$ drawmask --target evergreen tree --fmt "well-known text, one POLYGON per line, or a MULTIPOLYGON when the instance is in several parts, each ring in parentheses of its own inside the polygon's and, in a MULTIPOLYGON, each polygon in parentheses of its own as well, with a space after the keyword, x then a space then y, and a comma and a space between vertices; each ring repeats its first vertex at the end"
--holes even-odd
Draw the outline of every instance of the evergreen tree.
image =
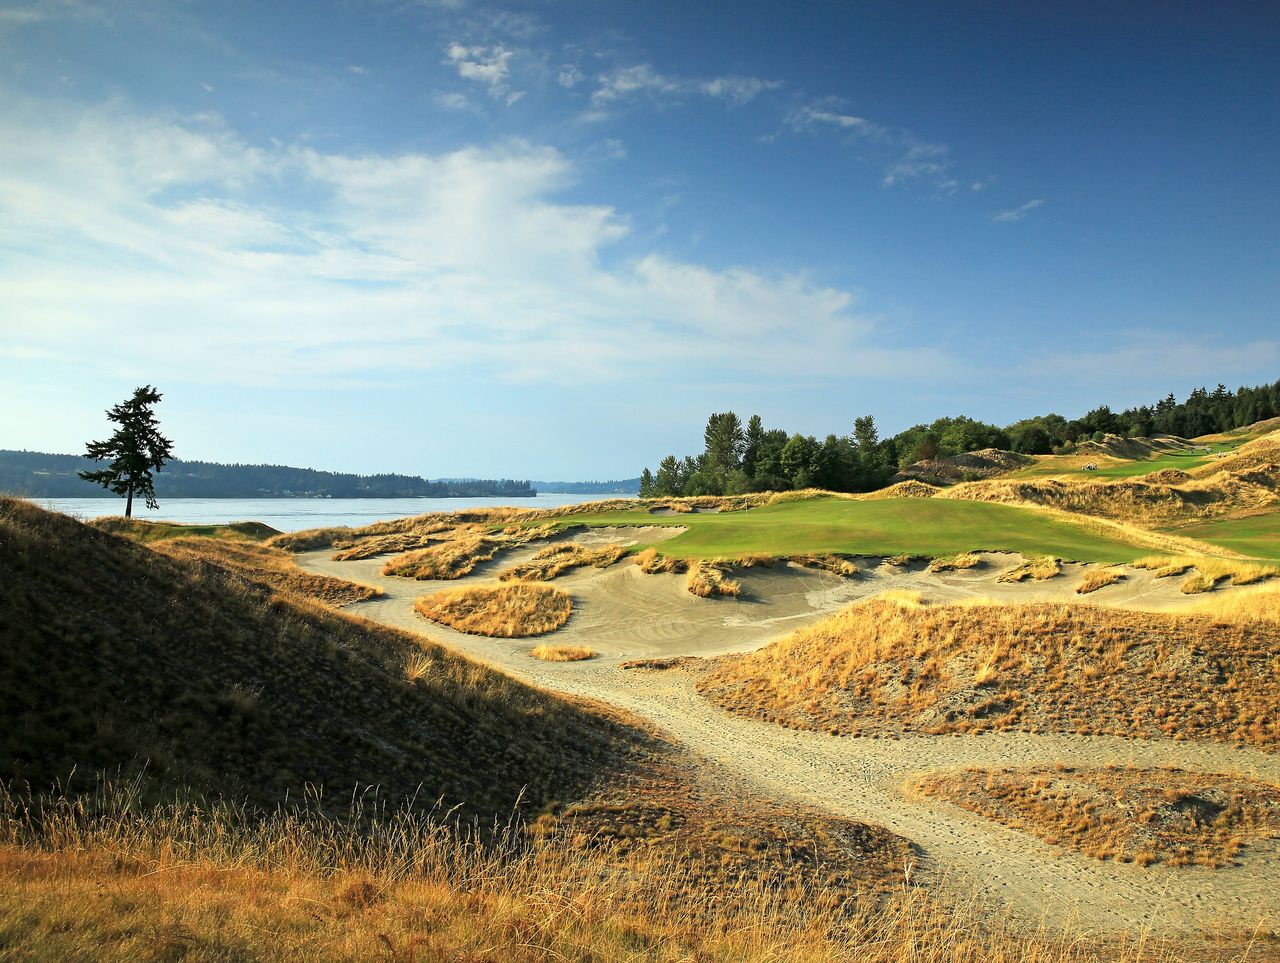
POLYGON ((639 492, 639 497, 645 499, 653 497, 654 479, 652 474, 648 467, 645 467, 642 472, 640 481, 639 492))
POLYGON ((171 456, 172 442, 161 434, 152 408, 163 396, 151 385, 136 389, 131 399, 116 405, 107 411, 107 418, 119 426, 108 440, 88 443, 85 457, 98 461, 112 460, 107 468, 95 471, 77 473, 85 480, 101 485, 116 494, 127 496, 125 518, 131 517, 134 493, 144 496, 147 508, 159 507, 155 497, 152 472, 161 470, 171 456))

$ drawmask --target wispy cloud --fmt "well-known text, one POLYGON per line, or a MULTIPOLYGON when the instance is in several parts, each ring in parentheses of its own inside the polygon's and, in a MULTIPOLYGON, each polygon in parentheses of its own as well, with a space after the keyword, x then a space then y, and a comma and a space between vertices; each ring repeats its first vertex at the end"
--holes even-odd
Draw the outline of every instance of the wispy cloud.
POLYGON ((786 119, 787 128, 798 133, 815 134, 826 132, 839 133, 866 155, 868 161, 881 168, 881 185, 888 187, 912 184, 924 184, 941 193, 951 193, 961 186, 953 171, 953 163, 948 146, 923 140, 908 131, 879 123, 843 110, 838 99, 829 98, 816 103, 800 106, 789 113, 786 119))
POLYGON ((104 109, 64 114, 41 105, 0 120, 0 248, 17 253, 0 263, 0 339, 11 348, 144 377, 160 367, 189 382, 311 385, 404 372, 470 373, 503 381, 555 384, 569 368, 579 380, 619 384, 656 369, 676 379, 712 372, 766 372, 779 379, 861 374, 878 378, 945 369, 945 360, 933 349, 894 346, 857 308, 852 293, 820 284, 807 275, 746 268, 715 269, 642 248, 624 215, 610 207, 563 203, 555 197, 577 178, 573 163, 556 151, 517 140, 496 148, 391 155, 328 153, 296 146, 253 147, 215 119, 181 124, 104 109), (625 240, 626 256, 603 257, 625 240))
POLYGON ((749 76, 730 75, 701 79, 666 75, 656 71, 648 62, 609 71, 599 76, 591 97, 592 105, 598 109, 606 108, 626 99, 638 96, 646 96, 655 100, 672 100, 692 96, 701 96, 719 100, 737 106, 746 105, 764 92, 778 89, 783 86, 781 82, 749 76))
POLYGON ((1044 204, 1043 199, 1036 198, 1016 207, 995 212, 988 218, 994 223, 1008 223, 1021 221, 1044 204))
POLYGON ((509 107, 525 95, 523 91, 513 90, 510 84, 510 62, 514 52, 500 45, 486 46, 470 46, 455 42, 445 48, 446 62, 454 67, 461 78, 482 85, 493 99, 504 101, 509 107))

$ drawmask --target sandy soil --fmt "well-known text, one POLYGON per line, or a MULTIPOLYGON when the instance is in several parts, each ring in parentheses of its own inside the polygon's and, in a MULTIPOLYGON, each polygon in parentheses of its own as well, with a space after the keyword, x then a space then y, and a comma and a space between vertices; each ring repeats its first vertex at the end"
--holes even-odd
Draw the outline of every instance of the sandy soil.
MULTIPOLYGON (((918 590, 931 602, 982 596, 1012 600, 1074 600, 1152 610, 1172 609, 1194 600, 1178 592, 1178 579, 1153 580, 1149 572, 1130 570, 1128 580, 1083 597, 1075 594, 1081 566, 1066 566, 1063 574, 1045 582, 997 583, 996 576, 1019 563, 1017 556, 987 555, 982 569, 938 574, 861 562, 866 574, 849 581, 822 571, 779 566, 741 571, 744 599, 698 599, 685 590, 683 575, 645 575, 625 561, 605 570, 580 569, 554 582, 574 597, 575 611, 568 624, 552 636, 557 643, 589 645, 602 655, 586 663, 543 663, 527 655, 536 640, 496 640, 468 636, 427 622, 412 611, 412 601, 441 585, 380 576, 383 559, 333 563, 327 551, 298 555, 303 569, 382 587, 386 597, 351 608, 364 617, 420 633, 545 688, 604 700, 643 718, 689 749, 726 767, 744 782, 780 800, 795 799, 838 816, 878 824, 911 840, 919 849, 919 872, 934 883, 978 891, 1019 916, 1103 933, 1153 931, 1159 934, 1280 928, 1280 849, 1274 840, 1249 846, 1237 868, 1148 867, 1099 861, 1051 845, 948 804, 914 796, 906 789, 918 773, 963 768, 1063 763, 1082 767, 1117 764, 1234 773, 1280 785, 1280 756, 1213 743, 1003 733, 975 736, 910 737, 892 740, 831 737, 729 716, 699 697, 685 673, 622 670, 617 663, 628 658, 715 654, 755 648, 858 598, 893 588, 918 590)), ((655 527, 572 534, 571 539, 596 544, 653 542, 679 531, 655 527)), ((457 584, 487 584, 502 567, 530 557, 543 543, 500 556, 457 584)))

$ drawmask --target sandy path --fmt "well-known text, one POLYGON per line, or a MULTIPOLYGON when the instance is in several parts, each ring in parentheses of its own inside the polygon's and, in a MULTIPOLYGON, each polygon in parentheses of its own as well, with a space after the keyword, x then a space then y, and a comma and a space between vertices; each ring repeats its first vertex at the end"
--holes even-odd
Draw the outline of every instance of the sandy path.
MULTIPOLYGON (((995 587, 993 571, 940 576, 878 568, 876 575, 848 581, 820 572, 788 569, 752 570, 742 574, 752 600, 740 602, 698 600, 684 590, 682 576, 645 576, 630 564, 574 573, 555 582, 575 596, 575 615, 555 640, 593 645, 604 656, 589 663, 548 664, 527 657, 533 641, 476 639, 426 622, 412 611, 412 600, 439 585, 381 577, 379 559, 336 564, 323 552, 297 556, 305 569, 380 586, 388 597, 354 609, 366 617, 425 635, 545 688, 604 700, 653 723, 685 747, 720 764, 773 798, 802 801, 836 815, 880 825, 911 840, 920 850, 920 871, 948 885, 977 889, 1023 917, 1109 933, 1150 928, 1162 933, 1280 927, 1280 851, 1274 841, 1250 845, 1237 869, 1217 870, 1107 863, 1064 850, 945 803, 913 796, 906 789, 919 772, 960 768, 1064 763, 1082 767, 1113 763, 1241 774, 1280 784, 1280 756, 1217 744, 1075 736, 1036 736, 1018 733, 890 739, 842 738, 787 729, 726 714, 697 695, 684 673, 624 671, 616 663, 640 655, 700 654, 753 648, 857 597, 890 587, 917 588, 936 599, 1015 592, 1018 599, 1065 597, 1079 580, 1060 576, 1056 594, 1048 594, 1051 583, 995 587)), ((1176 604, 1162 584, 1142 586, 1136 578, 1115 595, 1120 605, 1146 601, 1154 609, 1176 604)), ((528 548, 493 562, 463 582, 491 582, 496 570, 533 553, 528 548)))

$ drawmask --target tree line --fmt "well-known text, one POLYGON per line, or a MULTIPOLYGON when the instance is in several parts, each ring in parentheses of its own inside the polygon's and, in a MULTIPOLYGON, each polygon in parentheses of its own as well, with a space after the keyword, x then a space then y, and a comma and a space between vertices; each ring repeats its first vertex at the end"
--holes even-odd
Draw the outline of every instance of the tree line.
POLYGON ((1068 453, 1079 443, 1108 433, 1140 438, 1160 433, 1189 437, 1227 431, 1280 415, 1280 383, 1229 390, 1221 383, 1212 391, 1198 387, 1181 403, 1172 393, 1155 403, 1114 412, 1104 404, 1073 420, 1053 413, 1021 420, 1002 428, 963 416, 941 418, 882 439, 870 414, 855 419, 849 435, 828 434, 824 439, 764 426, 758 415, 752 415, 745 425, 734 411, 711 414, 704 430, 704 451, 681 459, 671 453, 661 460, 655 473, 646 466, 640 477, 641 498, 728 494, 813 488, 845 492, 865 492, 884 487, 899 470, 917 462, 990 447, 1028 454, 1068 453))
MULTIPOLYGON (((537 493, 528 481, 507 479, 467 479, 430 481, 420 477, 395 474, 361 475, 273 465, 224 464, 176 459, 166 463, 163 470, 154 476, 154 492, 159 497, 245 498, 252 497, 336 497, 359 498, 405 497, 532 497, 537 493)), ((109 493, 77 474, 82 471, 92 475, 97 463, 88 458, 72 455, 0 450, 0 491, 29 497, 90 497, 109 493)))

